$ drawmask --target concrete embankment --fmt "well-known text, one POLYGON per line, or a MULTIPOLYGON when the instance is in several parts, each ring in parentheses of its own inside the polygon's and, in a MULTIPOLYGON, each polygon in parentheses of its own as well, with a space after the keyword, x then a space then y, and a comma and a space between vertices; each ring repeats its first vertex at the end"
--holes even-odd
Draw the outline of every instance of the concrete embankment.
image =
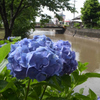
POLYGON ((65 34, 72 34, 73 36, 77 35, 82 36, 96 38, 100 38, 100 29, 83 29, 71 28, 67 27, 65 34))

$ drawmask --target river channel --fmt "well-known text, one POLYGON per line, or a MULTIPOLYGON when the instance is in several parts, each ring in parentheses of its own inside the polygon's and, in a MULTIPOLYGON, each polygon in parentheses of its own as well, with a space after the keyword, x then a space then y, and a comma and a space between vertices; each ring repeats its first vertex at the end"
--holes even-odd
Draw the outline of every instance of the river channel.
MULTIPOLYGON (((95 41, 84 38, 82 38, 75 36, 73 38, 73 36, 66 33, 66 32, 63 34, 55 34, 55 32, 53 31, 39 31, 37 30, 33 32, 31 29, 30 33, 31 32, 30 38, 33 38, 34 35, 43 35, 43 34, 52 39, 52 41, 57 42, 55 41, 62 40, 67 41, 67 40, 71 43, 72 47, 72 50, 76 52, 76 57, 77 61, 79 61, 83 63, 88 62, 89 64, 87 66, 87 70, 84 72, 95 72, 100 73, 100 42, 95 41)), ((100 78, 90 78, 87 80, 88 81, 84 83, 75 88, 75 91, 78 92, 80 88, 85 88, 84 93, 86 96, 88 93, 88 89, 91 88, 99 97, 100 95, 100 78)))

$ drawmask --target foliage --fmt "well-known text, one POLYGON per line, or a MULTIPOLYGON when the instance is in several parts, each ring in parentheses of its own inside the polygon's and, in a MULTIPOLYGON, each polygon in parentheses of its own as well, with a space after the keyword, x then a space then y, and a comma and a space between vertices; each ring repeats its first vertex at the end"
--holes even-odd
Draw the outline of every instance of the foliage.
POLYGON ((100 5, 98 1, 99 0, 86 0, 84 4, 83 8, 81 8, 81 11, 82 15, 81 17, 83 24, 86 25, 84 26, 88 28, 97 27, 98 23, 97 22, 99 19, 100 13, 99 8, 100 10, 100 5))
POLYGON ((0 63, 5 59, 10 51, 10 45, 15 43, 16 41, 20 40, 20 37, 17 37, 13 39, 12 38, 12 42, 8 40, 1 40, 0 42, 2 45, 2 47, 0 49, 0 63), (3 46, 3 44, 4 44, 4 45, 3 46))
MULTIPOLYGON (((61 10, 59 9, 64 9, 62 10, 66 9, 73 12, 74 10, 73 6, 72 8, 69 2, 69 0, 43 0, 45 1, 41 0, 9 0, 11 1, 7 0, 0 0, 0 10, 1 8, 0 13, 1 17, 4 24, 5 32, 5 38, 8 38, 6 37, 11 36, 12 32, 12 30, 14 35, 15 33, 16 35, 15 29, 17 29, 17 27, 19 32, 19 29, 21 30, 20 28, 21 26, 23 31, 25 28, 26 32, 28 27, 29 30, 31 25, 32 28, 31 23, 32 20, 34 23, 34 19, 37 17, 35 16, 42 17, 43 13, 42 14, 42 10, 41 8, 47 7, 51 12, 52 10, 55 14, 59 11, 61 10), (23 22, 21 21, 25 21, 25 25, 23 22), (13 31, 13 27, 14 27, 14 31, 13 31), (15 27, 14 25, 15 23, 15 27)), ((23 33, 24 32, 20 33, 23 34, 23 33)))
POLYGON ((85 63, 83 64, 79 62, 79 65, 77 70, 75 71, 70 75, 66 75, 66 74, 62 76, 54 76, 50 78, 46 81, 44 81, 38 82, 38 81, 34 79, 35 80, 30 80, 28 77, 22 80, 19 80, 14 77, 13 78, 10 74, 10 71, 6 69, 6 67, 4 68, 0 74, 0 100, 11 100, 11 97, 14 100, 97 100, 97 97, 95 93, 90 89, 89 90, 89 94, 87 95, 83 95, 84 88, 80 89, 78 93, 74 92, 74 88, 79 85, 83 83, 90 77, 99 77, 100 79, 100 74, 94 73, 82 73, 86 68, 87 62, 85 65, 85 63), (80 68, 81 65, 81 70, 80 68), (28 89, 28 93, 27 91, 28 89), (13 92, 13 96, 12 94, 13 92), (26 96, 27 94, 27 98, 26 96))
POLYGON ((21 38, 29 37, 28 36, 29 31, 28 33, 29 30, 34 28, 35 22, 35 18, 32 16, 36 16, 36 12, 31 8, 33 7, 31 7, 27 9, 20 14, 20 16, 18 16, 15 20, 15 22, 13 28, 12 35, 15 36, 21 36, 21 38))
MULTIPOLYGON (((97 21, 98 27, 96 28, 100 29, 100 17, 99 15, 99 20, 97 21)), ((100 12, 97 13, 100 15, 100 12)))
POLYGON ((80 28, 80 23, 74 23, 74 27, 79 28, 80 28))

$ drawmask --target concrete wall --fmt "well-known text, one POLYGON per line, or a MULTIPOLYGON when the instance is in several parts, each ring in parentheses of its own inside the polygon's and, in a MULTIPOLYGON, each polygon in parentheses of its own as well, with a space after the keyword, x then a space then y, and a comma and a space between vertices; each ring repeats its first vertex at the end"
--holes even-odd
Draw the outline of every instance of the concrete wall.
POLYGON ((67 27, 66 31, 67 31, 71 32, 73 35, 77 35, 75 34, 84 36, 95 37, 100 38, 100 29, 83 29, 71 28, 67 27))

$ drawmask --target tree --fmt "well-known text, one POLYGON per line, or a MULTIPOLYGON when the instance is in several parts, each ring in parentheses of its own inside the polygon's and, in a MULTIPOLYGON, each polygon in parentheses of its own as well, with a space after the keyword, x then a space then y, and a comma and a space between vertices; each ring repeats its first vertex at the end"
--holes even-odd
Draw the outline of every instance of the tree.
POLYGON ((31 21, 33 16, 33 20, 36 16, 41 16, 42 14, 41 15, 42 10, 41 7, 45 7, 45 6, 49 8, 49 10, 55 12, 53 13, 57 14, 55 13, 61 9, 65 10, 63 9, 67 8, 67 10, 74 11, 73 7, 70 6, 69 1, 70 0, 0 0, 0 13, 2 20, 4 24, 5 32, 5 38, 4 36, 5 40, 8 36, 11 36, 13 28, 15 21, 16 21, 20 18, 17 18, 23 16, 25 17, 27 15, 27 11, 29 10, 33 11, 31 13, 31 17, 30 19, 31 21), (24 15, 25 13, 26 11, 26 15, 24 15))
POLYGON ((21 36, 21 38, 24 38, 28 36, 27 33, 30 33, 28 31, 34 27, 35 23, 35 17, 37 13, 32 9, 32 7, 27 8, 29 9, 24 9, 22 13, 15 19, 13 27, 12 34, 14 36, 21 36), (33 16, 34 16, 34 17, 33 18, 33 16))
POLYGON ((100 9, 100 5, 98 1, 99 0, 86 0, 84 4, 83 8, 81 8, 81 12, 82 14, 81 18, 83 22, 84 25, 89 28, 94 27, 98 26, 97 25, 97 22, 99 18, 100 14, 99 15, 100 9))

